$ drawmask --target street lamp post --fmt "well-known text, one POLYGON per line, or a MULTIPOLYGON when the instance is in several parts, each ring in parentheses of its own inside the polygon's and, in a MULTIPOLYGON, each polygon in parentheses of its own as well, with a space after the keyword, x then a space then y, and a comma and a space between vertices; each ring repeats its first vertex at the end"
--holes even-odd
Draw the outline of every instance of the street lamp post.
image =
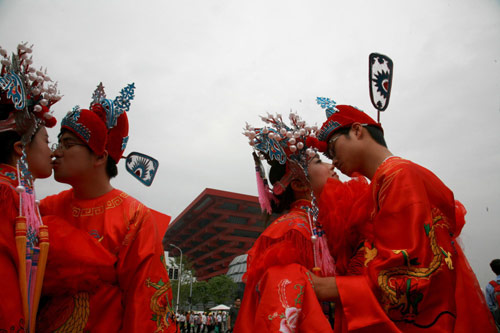
POLYGON ((189 307, 189 311, 191 311, 192 307, 192 287, 193 277, 191 273, 190 276, 190 292, 189 307))
POLYGON ((181 283, 182 265, 182 251, 180 248, 173 244, 171 244, 169 245, 179 250, 180 252, 180 262, 179 266, 178 283, 177 297, 176 304, 176 313, 178 313, 179 307, 179 303, 180 291, 181 283))

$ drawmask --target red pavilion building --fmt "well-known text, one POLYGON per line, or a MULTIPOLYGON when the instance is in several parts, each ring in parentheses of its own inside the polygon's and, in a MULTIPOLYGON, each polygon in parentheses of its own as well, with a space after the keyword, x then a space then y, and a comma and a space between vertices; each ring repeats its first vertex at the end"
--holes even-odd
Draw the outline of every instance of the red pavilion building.
POLYGON ((265 218, 261 211, 257 196, 252 196, 207 188, 171 223, 165 235, 164 244, 173 244, 182 249, 183 255, 188 257, 193 264, 198 280, 206 280, 226 273, 230 262, 237 256, 245 253, 250 249, 254 242, 265 228, 265 218))

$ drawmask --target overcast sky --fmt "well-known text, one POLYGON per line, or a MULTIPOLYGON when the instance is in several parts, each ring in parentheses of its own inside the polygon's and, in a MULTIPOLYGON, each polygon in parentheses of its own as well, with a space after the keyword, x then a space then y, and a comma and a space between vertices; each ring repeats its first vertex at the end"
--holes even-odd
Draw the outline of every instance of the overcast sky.
MULTIPOLYGON (((146 188, 127 174, 122 161, 113 185, 127 192, 153 208, 175 217, 207 187, 252 195, 256 195, 255 175, 250 147, 241 132, 246 120, 257 127, 261 125, 258 115, 279 112, 287 116, 291 109, 298 112, 308 123, 321 125, 325 118, 323 110, 315 104, 316 95, 330 97, 339 103, 355 105, 376 118, 376 113, 370 102, 368 86, 368 54, 378 52, 390 56, 394 63, 393 89, 389 107, 381 116, 389 147, 394 154, 410 159, 432 170, 449 186, 468 209, 467 224, 462 233, 463 246, 482 287, 494 276, 488 265, 491 259, 500 257, 500 0, 355 1, 235 0, 132 1, 0 0, 0 45, 11 52, 21 40, 34 44, 34 65, 47 67, 49 76, 58 81, 63 99, 52 108, 59 121, 75 104, 87 108, 94 88, 102 80, 108 96, 114 98, 127 83, 136 82, 136 96, 129 113, 130 137, 126 153, 137 151, 154 156, 160 161, 160 167, 153 186, 146 188)), ((39 197, 58 192, 66 187, 50 179, 36 182, 39 197)), ((58 129, 49 131, 54 142, 58 129)))

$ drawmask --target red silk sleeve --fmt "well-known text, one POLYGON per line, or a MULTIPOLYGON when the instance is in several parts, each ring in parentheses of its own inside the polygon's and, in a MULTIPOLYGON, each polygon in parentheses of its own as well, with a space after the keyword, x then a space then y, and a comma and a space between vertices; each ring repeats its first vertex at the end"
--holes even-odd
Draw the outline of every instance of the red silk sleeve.
POLYGON ((176 332, 175 323, 172 319, 174 315, 171 302, 172 294, 170 283, 164 264, 164 258, 157 226, 150 210, 135 200, 129 210, 130 214, 128 218, 129 227, 118 255, 117 271, 120 288, 124 291, 124 311, 122 332, 137 332, 141 331, 156 332, 176 332))
POLYGON ((330 325, 322 310, 314 292, 308 271, 302 266, 297 264, 281 265, 268 268, 256 288, 256 291, 250 290, 245 290, 244 300, 245 304, 239 311, 234 331, 239 333, 264 332, 332 332, 330 325))
POLYGON ((18 277, 18 259, 15 238, 15 233, 14 228, 17 211, 16 207, 18 203, 17 194, 9 185, 0 184, 0 261, 2 284, 2 288, 0 288, 0 315, 0 331, 9 331, 12 329, 19 330, 24 328, 23 308, 18 277))
POLYGON ((104 284, 112 284, 116 283, 116 274, 114 268, 116 261, 116 257, 109 253, 96 239, 80 229, 76 228, 65 220, 57 216, 49 215, 43 217, 43 222, 49 227, 49 237, 50 247, 44 279, 43 288, 43 294, 51 296, 65 294, 74 294, 80 291, 92 291, 104 284), (64 277, 64 288, 61 288, 61 277, 64 277))
MULTIPOLYGON (((48 196, 41 200, 39 206, 40 212, 42 216, 51 215, 56 215, 60 214, 61 211, 63 211, 60 198, 62 197, 66 199, 66 195, 64 195, 64 192, 59 193, 61 194, 48 196)), ((70 204, 69 200, 62 203, 65 204, 69 205, 70 204)))
POLYGON ((340 305, 343 311, 336 311, 335 316, 335 331, 342 332, 353 331, 371 333, 382 333, 401 332, 396 326, 387 316, 380 305, 372 288, 370 283, 364 274, 359 276, 337 276, 336 281, 341 303, 340 305))
POLYGON ((345 182, 330 178, 325 185, 318 201, 319 213, 319 219, 325 232, 330 252, 335 261, 337 274, 342 275, 347 274, 351 258, 357 251, 359 246, 366 236, 370 231, 370 214, 372 210, 372 201, 369 184, 364 177, 358 177, 345 182))

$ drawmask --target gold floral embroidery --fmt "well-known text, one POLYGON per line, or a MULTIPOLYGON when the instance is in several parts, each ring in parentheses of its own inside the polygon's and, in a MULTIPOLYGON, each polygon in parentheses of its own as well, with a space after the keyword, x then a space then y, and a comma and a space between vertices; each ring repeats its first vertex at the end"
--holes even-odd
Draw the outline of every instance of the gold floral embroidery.
POLYGON ((135 238, 137 234, 136 230, 141 226, 144 221, 148 219, 151 213, 150 209, 139 202, 135 202, 130 204, 128 215, 124 216, 124 220, 127 224, 127 233, 121 245, 125 246, 129 245, 135 238))
POLYGON ((387 312, 390 309, 399 309, 404 316, 411 316, 418 313, 418 304, 422 301, 424 294, 419 290, 418 286, 420 280, 427 280, 437 271, 445 265, 452 271, 453 265, 451 258, 451 253, 444 250, 438 243, 436 232, 436 228, 449 228, 447 219, 438 208, 431 209, 432 222, 423 224, 424 231, 429 239, 429 243, 433 256, 427 267, 418 263, 418 258, 410 258, 406 250, 393 250, 393 253, 403 256, 404 266, 400 266, 394 267, 381 271, 378 276, 378 283, 383 293, 384 303, 384 307, 387 312))
POLYGON ((152 287, 156 290, 151 298, 150 304, 150 308, 153 313, 152 320, 156 322, 157 326, 157 330, 154 332, 160 332, 169 327, 170 326, 170 322, 173 318, 174 311, 173 310, 173 304, 170 303, 168 297, 168 292, 171 288, 171 284, 169 280, 165 284, 161 279, 156 283, 152 282, 150 278, 146 279, 145 283, 148 288, 152 287))
POLYGON ((366 246, 364 247, 365 251, 365 256, 364 254, 365 260, 364 265, 367 266, 369 262, 370 262, 377 256, 378 252, 376 248, 374 247, 370 248, 366 246))
POLYGON ((382 207, 386 196, 386 192, 395 178, 402 169, 398 169, 393 172, 385 177, 384 176, 383 182, 378 190, 375 187, 375 190, 378 195, 377 201, 378 207, 382 207))
POLYGON ((73 312, 70 317, 66 320, 64 324, 53 332, 83 332, 88 320, 90 313, 90 309, 89 294, 86 292, 80 292, 73 296, 74 306, 73 312))

